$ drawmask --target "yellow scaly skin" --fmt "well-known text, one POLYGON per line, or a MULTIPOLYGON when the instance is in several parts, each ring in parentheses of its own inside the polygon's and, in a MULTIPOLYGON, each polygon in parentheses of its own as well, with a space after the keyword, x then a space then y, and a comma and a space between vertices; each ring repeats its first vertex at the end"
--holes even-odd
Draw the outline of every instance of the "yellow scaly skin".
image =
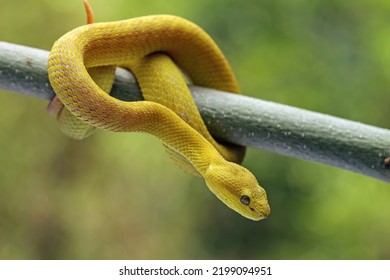
POLYGON ((201 118, 183 77, 177 65, 189 76, 194 84, 219 90, 238 93, 239 88, 233 73, 223 54, 214 42, 201 28, 186 20, 173 16, 162 15, 136 18, 122 21, 103 23, 96 23, 80 27, 66 34, 55 42, 49 57, 48 68, 50 82, 57 96, 66 107, 59 114, 58 118, 61 128, 71 137, 81 139, 88 135, 91 130, 81 122, 85 122, 93 126, 113 131, 132 132, 146 132, 159 138, 178 156, 184 158, 204 178, 209 189, 231 209, 252 220, 260 220, 268 217, 270 210, 265 191, 260 187, 252 173, 238 164, 230 161, 240 162, 243 156, 244 148, 231 145, 221 145, 212 138, 201 118), (137 102, 126 102, 118 100, 108 95, 114 79, 114 69, 119 66, 131 70, 137 79, 145 100, 137 102))

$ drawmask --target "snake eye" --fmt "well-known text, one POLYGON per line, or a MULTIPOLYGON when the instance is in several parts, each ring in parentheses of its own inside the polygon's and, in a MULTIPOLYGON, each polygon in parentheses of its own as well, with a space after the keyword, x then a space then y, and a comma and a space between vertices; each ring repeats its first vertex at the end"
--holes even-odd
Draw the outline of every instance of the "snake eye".
POLYGON ((248 196, 244 195, 242 196, 241 196, 240 200, 242 204, 247 205, 251 204, 250 203, 250 198, 248 196))

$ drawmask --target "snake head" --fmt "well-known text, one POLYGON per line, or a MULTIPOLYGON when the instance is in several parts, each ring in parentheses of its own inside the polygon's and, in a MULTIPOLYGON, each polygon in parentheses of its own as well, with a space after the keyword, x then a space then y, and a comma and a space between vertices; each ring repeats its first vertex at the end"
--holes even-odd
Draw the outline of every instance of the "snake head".
POLYGON ((225 162, 221 164, 211 164, 208 168, 204 177, 209 188, 217 197, 229 207, 243 216, 256 221, 264 219, 270 214, 270 209, 265 191, 258 183, 256 179, 250 171, 240 165, 230 162, 225 162))

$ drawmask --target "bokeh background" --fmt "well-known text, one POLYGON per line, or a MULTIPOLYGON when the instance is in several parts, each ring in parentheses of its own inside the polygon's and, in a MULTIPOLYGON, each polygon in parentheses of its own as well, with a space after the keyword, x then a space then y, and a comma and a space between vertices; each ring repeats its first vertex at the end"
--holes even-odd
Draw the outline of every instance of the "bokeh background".
MULTIPOLYGON (((244 163, 266 187, 273 214, 261 223, 247 220, 230 210, 211 194, 201 179, 185 174, 170 161, 159 141, 145 134, 121 134, 99 131, 87 140, 80 142, 69 140, 58 130, 54 119, 46 115, 46 101, 2 91, 0 97, 0 259, 390 259, 390 184, 335 168, 257 150, 249 149, 244 163)), ((390 1, 256 0, 188 0, 91 0, 97 21, 110 21, 152 14, 175 14, 196 22, 212 35, 227 55, 237 75, 244 93, 251 96, 321 112, 390 129, 390 1)), ((0 40, 49 50, 56 39, 69 30, 85 23, 85 15, 81 0, 0 0, 0 40)))

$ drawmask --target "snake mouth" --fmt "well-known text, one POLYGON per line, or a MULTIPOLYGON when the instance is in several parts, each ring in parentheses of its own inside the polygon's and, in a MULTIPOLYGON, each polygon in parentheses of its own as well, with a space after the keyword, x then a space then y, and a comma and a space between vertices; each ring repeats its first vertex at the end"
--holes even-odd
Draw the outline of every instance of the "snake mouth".
POLYGON ((270 214, 270 209, 268 205, 266 207, 262 207, 261 210, 257 210, 251 207, 248 208, 252 211, 252 213, 258 218, 255 220, 261 220, 267 218, 270 214))

